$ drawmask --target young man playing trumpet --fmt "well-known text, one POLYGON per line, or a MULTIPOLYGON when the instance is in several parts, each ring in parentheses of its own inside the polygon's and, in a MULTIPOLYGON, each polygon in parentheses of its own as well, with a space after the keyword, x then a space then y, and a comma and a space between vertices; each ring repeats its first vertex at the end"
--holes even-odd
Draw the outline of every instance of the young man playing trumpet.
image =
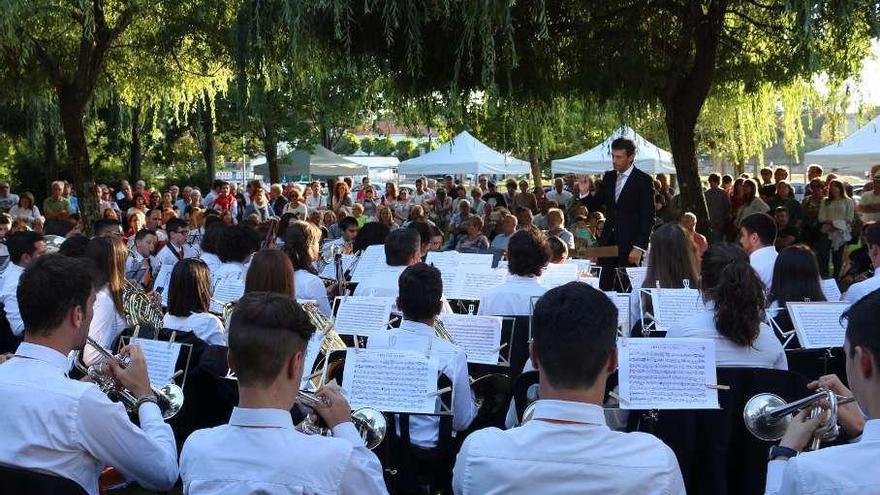
POLYGON ((88 333, 95 296, 91 272, 83 261, 58 255, 45 255, 31 263, 21 277, 17 294, 24 327, 24 340, 14 356, 0 366, 0 394, 3 411, 0 423, 0 464, 71 479, 92 495, 99 493, 99 474, 107 464, 145 487, 162 491, 171 489, 178 479, 177 451, 172 430, 164 421, 150 386, 143 354, 138 346, 126 346, 120 351, 130 356, 130 364, 122 369, 115 360, 108 360, 109 373, 137 399, 136 409, 140 426, 133 425, 121 404, 112 402, 94 383, 71 380, 67 376, 70 366, 67 355, 73 350, 82 350, 88 333))
POLYGON ((250 292, 238 301, 232 316, 228 332, 229 366, 238 376, 239 406, 234 409, 227 425, 195 432, 185 442, 181 455, 181 475, 186 494, 292 493, 379 494, 387 493, 380 463, 374 454, 368 450, 351 421, 351 408, 335 386, 324 387, 317 392, 329 405, 315 405, 314 410, 332 430, 333 438, 307 435, 294 429, 290 411, 299 392, 307 343, 315 330, 307 315, 294 300, 277 293, 250 292))
MULTIPOLYGON (((766 485, 766 494, 785 494, 878 493, 880 489, 880 472, 877 468, 877 459, 880 454, 880 363, 880 334, 877 327, 877 317, 880 313, 880 289, 859 300, 844 315, 847 321, 845 344, 847 378, 854 397, 868 419, 864 424, 860 412, 854 404, 841 405, 838 410, 838 419, 843 429, 853 437, 858 437, 856 442, 799 454, 812 439, 816 431, 826 420, 826 415, 821 414, 808 420, 810 407, 804 409, 793 419, 779 445, 771 449, 766 485)), ((810 385, 830 390, 840 395, 849 395, 849 391, 834 376, 826 376, 810 385)))

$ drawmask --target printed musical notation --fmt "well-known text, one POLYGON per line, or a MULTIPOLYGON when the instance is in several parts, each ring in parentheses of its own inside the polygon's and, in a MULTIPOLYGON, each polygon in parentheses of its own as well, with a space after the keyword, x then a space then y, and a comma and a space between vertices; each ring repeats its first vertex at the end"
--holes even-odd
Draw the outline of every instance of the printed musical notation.
MULTIPOLYGON (((375 274, 377 269, 386 266, 386 260, 384 248, 384 244, 380 245, 374 245, 367 247, 361 255, 353 272, 351 278, 351 282, 358 283, 369 279, 375 274)), ((335 271, 334 274, 332 278, 335 278, 335 271)))
POLYGON ((842 313, 848 308, 848 304, 844 302, 810 302, 798 303, 788 302, 787 308, 802 348, 813 349, 820 349, 844 346, 845 330, 840 320, 842 313))
POLYGON ((150 382, 154 387, 159 388, 171 382, 182 345, 178 343, 169 343, 165 341, 139 338, 131 338, 130 343, 141 347, 147 365, 147 369, 150 382))
POLYGON ((341 299, 335 319, 335 330, 341 335, 351 335, 368 336, 373 333, 385 330, 388 324, 393 306, 395 302, 394 298, 386 297, 370 297, 351 296, 341 299))
POLYGON ((821 288, 825 297, 827 301, 831 302, 835 302, 840 301, 842 295, 840 290, 835 279, 823 279, 820 283, 821 288))
POLYGON ((456 344, 464 349, 469 363, 497 365, 499 361, 501 335, 503 318, 498 317, 455 314, 440 314, 445 329, 449 332, 456 344))
POLYGON ((650 289, 651 300, 657 329, 662 330, 667 330, 677 325, 691 316, 702 308, 702 300, 700 292, 695 289, 650 289))
POLYGON ((633 291, 642 288, 647 272, 647 267, 626 267, 625 271, 630 281, 631 286, 633 291))
POLYGON ((448 299, 479 300, 485 291, 502 283, 506 280, 506 273, 499 274, 491 268, 492 254, 462 253, 454 251, 445 251, 443 252, 429 252, 426 258, 426 263, 434 266, 440 271, 443 284, 443 294, 448 299))
POLYGON ((171 276, 174 266, 173 264, 163 264, 161 266, 154 283, 153 290, 161 294, 161 304, 166 307, 168 304, 170 281, 171 276))
POLYGON ((710 339, 646 338, 620 338, 618 344, 621 408, 626 409, 695 409, 718 408, 717 391, 714 387, 716 383, 714 342, 710 339))
POLYGON ((579 270, 578 265, 572 264, 555 264, 551 263, 546 267, 541 276, 541 284, 549 289, 557 287, 573 281, 578 281, 579 277, 579 270))
POLYGON ((618 309, 618 325, 625 335, 629 335, 632 325, 630 321, 630 294, 626 293, 621 293, 610 291, 605 292, 605 293, 618 309))
POLYGON ((437 389, 438 365, 437 360, 426 357, 424 353, 386 349, 348 349, 346 357, 346 365, 343 372, 343 391, 353 409, 364 407, 372 407, 384 412, 395 412, 421 414, 435 414, 437 398, 434 393, 437 389))

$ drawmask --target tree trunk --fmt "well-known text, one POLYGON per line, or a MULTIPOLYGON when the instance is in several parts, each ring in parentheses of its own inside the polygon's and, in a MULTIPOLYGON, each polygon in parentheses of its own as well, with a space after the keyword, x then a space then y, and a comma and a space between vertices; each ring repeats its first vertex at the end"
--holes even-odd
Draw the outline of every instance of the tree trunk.
POLYGON ((204 145, 202 150, 204 159, 206 164, 206 172, 209 184, 215 179, 216 171, 216 158, 214 128, 214 121, 212 113, 212 103, 209 94, 205 92, 202 100, 201 123, 202 131, 204 135, 204 145))
POLYGON ((132 185, 143 177, 141 168, 143 159, 141 140, 141 133, 140 118, 141 108, 138 106, 132 109, 131 117, 132 121, 131 126, 131 137, 129 163, 129 180, 132 185))
POLYGON ((679 184, 679 190, 680 196, 678 205, 682 212, 693 212, 697 217, 699 230, 704 233, 708 233, 708 212, 700 179, 696 154, 695 133, 696 117, 699 113, 699 108, 678 108, 685 106, 678 102, 672 101, 665 104, 666 120, 666 125, 679 184))
POLYGON ((57 148, 57 138, 54 132, 47 127, 43 134, 44 155, 46 175, 46 188, 47 192, 51 192, 50 184, 55 178, 59 176, 58 171, 57 148))
POLYGON ((274 133, 270 130, 266 129, 263 139, 264 150, 270 177, 269 184, 280 183, 280 178, 277 151, 277 142, 274 137, 274 133))
POLYGON ((531 173, 533 177, 535 187, 542 187, 541 166, 539 159, 538 151, 536 147, 532 146, 529 150, 529 160, 531 168, 531 173))
POLYGON ((61 122, 64 133, 68 162, 73 181, 73 186, 77 194, 84 231, 86 235, 91 235, 94 222, 98 219, 98 210, 96 186, 93 181, 87 145, 86 135, 83 121, 87 99, 70 86, 64 86, 59 93, 59 101, 61 122))

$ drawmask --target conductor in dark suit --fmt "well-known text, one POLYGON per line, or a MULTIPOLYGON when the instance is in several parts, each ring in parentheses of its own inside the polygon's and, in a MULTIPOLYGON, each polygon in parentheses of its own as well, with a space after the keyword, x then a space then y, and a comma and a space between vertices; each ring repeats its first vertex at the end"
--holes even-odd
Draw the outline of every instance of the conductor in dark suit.
POLYGON ((621 137, 614 140, 611 145, 613 169, 604 174, 601 184, 597 188, 590 187, 588 178, 581 178, 579 185, 580 200, 590 211, 601 210, 605 212, 606 220, 604 228, 599 239, 599 246, 618 246, 618 258, 599 258, 599 265, 603 267, 599 286, 604 290, 615 290, 616 267, 639 266, 642 254, 647 250, 654 219, 654 192, 653 181, 651 176, 633 166, 636 153, 635 143, 631 139, 621 137))

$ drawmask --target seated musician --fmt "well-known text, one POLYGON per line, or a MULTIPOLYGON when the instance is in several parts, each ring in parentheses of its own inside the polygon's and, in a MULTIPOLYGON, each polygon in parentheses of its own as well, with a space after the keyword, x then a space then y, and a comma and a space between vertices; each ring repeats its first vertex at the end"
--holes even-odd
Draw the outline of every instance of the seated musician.
POLYGON ((211 274, 213 288, 221 280, 225 278, 232 278, 239 279, 244 282, 247 271, 247 265, 251 257, 260 247, 260 237, 254 228, 240 224, 227 226, 222 229, 216 248, 221 264, 211 274))
POLYGON ((325 493, 358 494, 386 493, 381 465, 375 455, 367 449, 351 421, 351 409, 336 387, 324 387, 316 393, 329 400, 329 407, 316 406, 316 413, 332 428, 333 438, 307 435, 294 429, 290 410, 293 406, 300 386, 307 343, 314 329, 307 316, 293 299, 277 293, 250 292, 237 302, 229 327, 229 365, 238 376, 239 402, 227 425, 196 431, 186 441, 181 454, 181 476, 186 494, 243 493, 325 493))
POLYGON ((528 229, 518 231, 510 237, 507 248, 509 277, 506 283, 486 291, 481 298, 478 313, 482 315, 515 316, 530 314, 532 297, 544 295, 546 289, 540 282, 540 276, 550 260, 551 253, 546 236, 536 229, 528 229))
MULTIPOLYGON (((120 238, 108 237, 94 237, 86 247, 85 257, 91 261, 95 276, 97 289, 88 335, 107 349, 113 348, 115 342, 126 326, 125 310, 123 304, 124 269, 127 252, 125 245, 120 238)), ((103 360, 98 350, 87 345, 83 355, 83 363, 90 365, 103 360)))
MULTIPOLYGON (((420 262, 421 250, 421 243, 420 236, 417 230, 408 228, 401 228, 390 233, 385 240, 384 249, 386 257, 386 265, 376 269, 375 274, 395 273, 400 274, 407 267, 420 262)), ((355 289, 354 296, 398 297, 398 283, 394 277, 375 277, 369 280, 362 281, 355 289)))
POLYGON ((143 287, 149 287, 159 265, 158 261, 152 254, 157 242, 157 235, 155 231, 147 229, 142 229, 135 234, 134 241, 134 249, 129 250, 130 254, 126 259, 125 278, 139 284, 143 287))
POLYGON ((717 365, 723 367, 754 367, 787 370, 788 366, 785 353, 779 340, 771 328, 763 322, 764 286, 755 270, 750 266, 748 255, 740 247, 730 244, 714 244, 704 253, 701 271, 701 286, 704 302, 703 309, 668 329, 666 337, 715 338, 717 365))
POLYGON ((330 301, 327 290, 323 282, 316 272, 314 264, 318 259, 321 231, 311 223, 299 221, 290 223, 285 232, 285 238, 284 249, 292 263, 294 271, 295 296, 301 300, 315 300, 320 311, 326 316, 332 316, 330 301))
POLYGON ((161 265, 172 265, 178 261, 187 258, 196 257, 199 251, 193 246, 187 244, 187 238, 189 231, 188 223, 184 220, 179 218, 172 218, 166 225, 168 241, 156 256, 161 265))
POLYGON ((457 495, 554 493, 559 494, 607 493, 658 494, 683 494, 685 490, 675 454, 658 439, 648 434, 615 432, 607 427, 602 406, 607 377, 617 369, 617 308, 604 294, 586 284, 572 282, 547 292, 535 305, 532 328, 531 361, 539 373, 541 399, 536 402, 532 420, 521 426, 505 431, 489 428, 472 433, 463 443, 454 467, 453 488, 457 495))
POLYGON ((137 410, 139 427, 131 422, 123 406, 113 402, 93 383, 68 379, 68 355, 72 350, 83 350, 95 299, 95 281, 87 261, 56 255, 46 255, 37 259, 25 270, 18 288, 18 301, 25 326, 24 339, 15 356, 0 366, 0 394, 4 415, 0 427, 0 464, 49 474, 73 480, 91 494, 99 494, 98 477, 106 465, 114 466, 128 478, 148 488, 168 491, 178 479, 177 452, 171 427, 164 422, 150 387, 143 354, 138 346, 126 346, 121 352, 130 354, 131 362, 124 370, 113 361, 109 363, 109 372, 138 399, 137 410))
POLYGON ((210 273, 206 264, 201 260, 194 258, 189 258, 175 264, 170 278, 167 313, 164 317, 163 326, 167 329, 194 333, 200 340, 213 345, 226 345, 226 337, 223 330, 223 324, 219 318, 209 312, 211 294, 210 273))
MULTIPOLYGON (((880 353, 880 335, 877 331, 877 316, 880 312, 880 291, 875 291, 854 304, 844 315, 847 325, 844 347, 848 382, 854 396, 868 418, 861 431, 857 408, 852 404, 840 406, 839 419, 842 428, 851 436, 860 438, 853 443, 829 447, 810 452, 800 453, 811 440, 816 430, 825 420, 824 414, 811 419, 807 419, 811 408, 804 409, 793 419, 778 446, 771 449, 766 484, 766 494, 787 494, 880 493, 880 474, 876 461, 880 452, 880 353)), ((818 385, 835 393, 848 394, 849 390, 845 389, 835 377, 821 377, 818 385)))

